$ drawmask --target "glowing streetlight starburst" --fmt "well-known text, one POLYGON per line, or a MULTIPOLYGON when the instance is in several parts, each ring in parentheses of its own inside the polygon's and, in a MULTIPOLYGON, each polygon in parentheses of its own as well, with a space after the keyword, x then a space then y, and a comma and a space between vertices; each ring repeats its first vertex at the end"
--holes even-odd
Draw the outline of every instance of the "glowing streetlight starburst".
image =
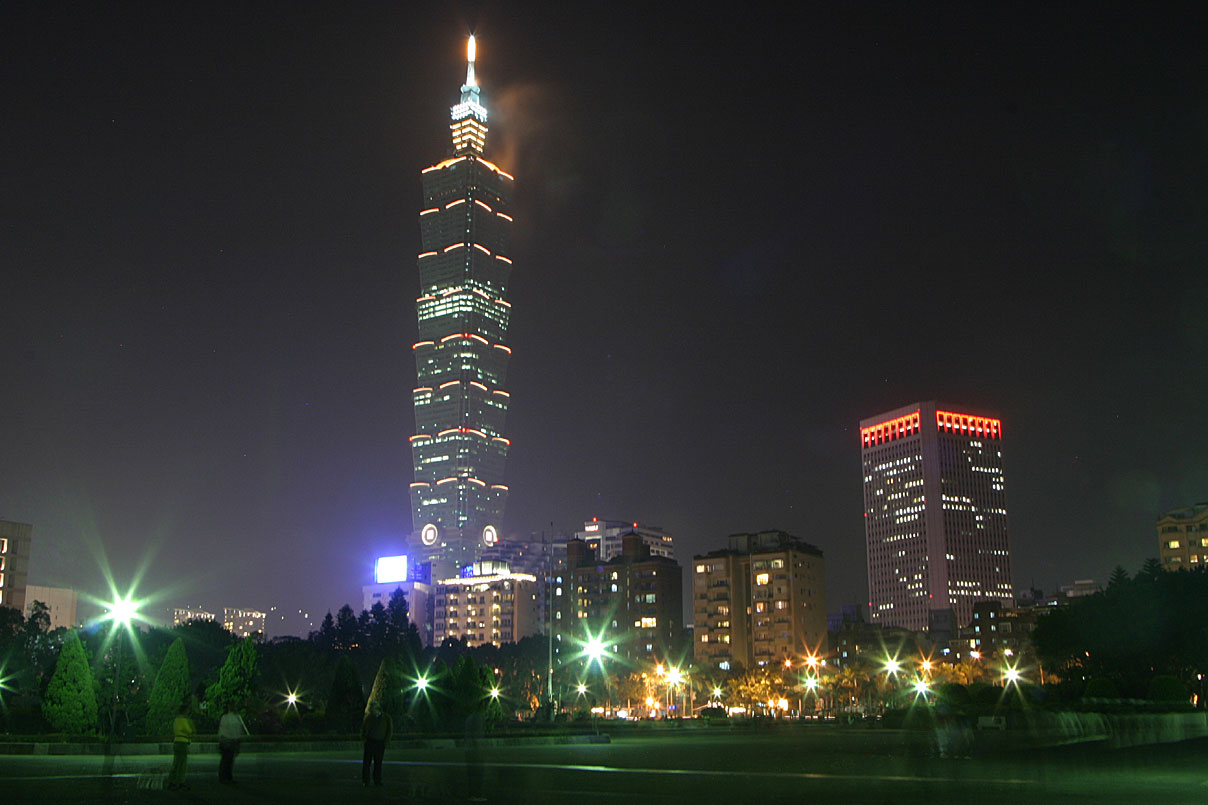
POLYGON ((579 696, 585 695, 587 691, 586 684, 580 683, 576 686, 576 690, 579 696))
POLYGON ((884 668, 888 675, 892 676, 898 674, 901 669, 901 663, 895 658, 890 658, 886 660, 884 668))
POLYGON ((501 697, 501 690, 497 687, 492 687, 489 692, 490 698, 497 700, 501 697))

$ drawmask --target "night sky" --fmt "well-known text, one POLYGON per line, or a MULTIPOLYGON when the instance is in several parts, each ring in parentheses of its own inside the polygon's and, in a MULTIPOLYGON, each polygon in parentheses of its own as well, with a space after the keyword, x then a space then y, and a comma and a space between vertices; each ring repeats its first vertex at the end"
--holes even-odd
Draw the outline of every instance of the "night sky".
POLYGON ((1162 510, 1208 499, 1208 314, 1208 72, 1196 10, 954 6, 884 3, 715 12, 617 4, 207 3, 6 4, 0 264, 3 270, 0 518, 35 524, 30 582, 103 592, 102 555, 122 588, 135 577, 164 604, 324 610, 359 601, 375 556, 399 552, 412 524, 408 501, 421 170, 449 152, 448 113, 464 77, 464 40, 472 25, 479 38, 478 76, 491 117, 487 156, 516 175, 508 509, 505 534, 573 530, 593 515, 661 525, 674 534, 680 559, 721 546, 730 532, 782 528, 826 551, 829 608, 867 599, 858 419, 934 397, 1002 416, 1015 583, 1049 589, 1157 555, 1154 519, 1162 510))

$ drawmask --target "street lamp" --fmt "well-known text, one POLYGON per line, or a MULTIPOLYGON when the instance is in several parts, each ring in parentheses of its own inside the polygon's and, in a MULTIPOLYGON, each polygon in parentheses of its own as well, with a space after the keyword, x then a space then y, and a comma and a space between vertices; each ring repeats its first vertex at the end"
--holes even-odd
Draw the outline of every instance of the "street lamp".
MULTIPOLYGON (((108 604, 106 618, 111 621, 110 639, 114 639, 114 630, 120 625, 126 631, 130 631, 130 622, 137 617, 139 603, 129 595, 116 599, 108 604)), ((118 686, 122 676, 122 669, 124 650, 124 643, 119 632, 116 636, 118 647, 111 703, 111 739, 116 740, 117 732, 116 727, 117 719, 118 686)))

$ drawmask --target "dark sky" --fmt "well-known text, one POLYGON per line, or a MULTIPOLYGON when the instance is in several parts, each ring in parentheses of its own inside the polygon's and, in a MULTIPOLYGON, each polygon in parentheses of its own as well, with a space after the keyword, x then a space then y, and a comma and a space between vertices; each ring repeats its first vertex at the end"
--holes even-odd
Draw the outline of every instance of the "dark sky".
POLYGON ((571 529, 593 515, 659 524, 674 533, 682 562, 738 531, 784 528, 826 551, 829 608, 866 599, 858 419, 920 399, 940 398, 1002 415, 1016 585, 1047 588, 1136 566, 1157 550, 1152 522, 1161 510, 1208 498, 1208 438, 1203 423, 1208 361, 1208 94, 1196 7, 1129 10, 867 4, 710 11, 616 4, 257 3, 7 4, 0 226, 3 273, 0 517, 35 524, 30 582, 102 592, 101 552, 123 586, 146 566, 139 590, 167 602, 318 610, 358 601, 376 555, 398 552, 411 525, 408 502, 420 169, 445 157, 469 24, 479 35, 478 74, 492 118, 487 155, 516 175, 508 533, 571 529))

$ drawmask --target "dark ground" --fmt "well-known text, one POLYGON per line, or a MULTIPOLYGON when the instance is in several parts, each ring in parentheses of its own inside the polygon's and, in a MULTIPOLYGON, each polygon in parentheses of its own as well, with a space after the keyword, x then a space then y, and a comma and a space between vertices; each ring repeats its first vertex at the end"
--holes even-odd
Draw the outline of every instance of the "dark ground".
MULTIPOLYGON (((1119 750, 1087 745, 985 755, 966 759, 941 759, 904 748, 904 732, 822 729, 774 733, 694 733, 621 738, 604 745, 490 747, 482 749, 483 794, 491 802, 731 802, 786 803, 823 798, 839 803, 924 802, 966 803, 1083 802, 1208 803, 1208 739, 1119 750)), ((189 791, 156 791, 170 763, 170 757, 0 756, 0 799, 5 803, 182 801, 200 803, 466 801, 470 795, 465 753, 460 749, 394 750, 386 751, 385 787, 364 789, 360 783, 360 760, 357 752, 244 753, 236 763, 236 787, 216 783, 217 755, 194 755, 189 762, 189 791)))

